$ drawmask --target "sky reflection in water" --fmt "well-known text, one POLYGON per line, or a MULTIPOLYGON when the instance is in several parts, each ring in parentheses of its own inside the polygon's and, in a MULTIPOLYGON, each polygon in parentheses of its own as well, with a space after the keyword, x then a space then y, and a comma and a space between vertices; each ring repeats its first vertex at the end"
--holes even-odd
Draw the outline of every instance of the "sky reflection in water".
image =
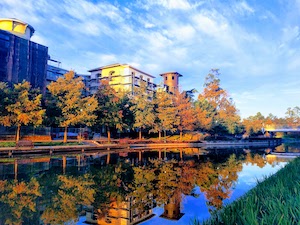
MULTIPOLYGON (((164 211, 163 207, 158 207, 154 209, 155 217, 148 221, 141 223, 142 225, 163 224, 174 224, 179 225, 190 224, 192 219, 197 218, 201 221, 209 218, 210 214, 206 204, 206 199, 203 193, 202 194, 199 187, 196 188, 196 193, 201 195, 197 198, 190 196, 185 196, 182 202, 182 211, 185 215, 178 221, 167 220, 163 218, 159 217, 164 211)), ((274 165, 267 164, 262 168, 256 165, 246 164, 248 163, 243 163, 243 169, 238 174, 238 179, 233 189, 229 199, 223 200, 224 204, 229 203, 240 197, 252 188, 256 186, 258 180, 262 180, 271 175, 275 173, 281 168, 285 166, 288 162, 279 162, 274 165)))

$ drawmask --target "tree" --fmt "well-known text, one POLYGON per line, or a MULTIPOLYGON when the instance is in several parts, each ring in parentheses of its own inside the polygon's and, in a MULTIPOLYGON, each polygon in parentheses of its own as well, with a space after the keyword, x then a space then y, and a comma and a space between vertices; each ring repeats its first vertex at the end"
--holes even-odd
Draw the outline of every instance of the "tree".
POLYGON ((56 118, 59 123, 59 125, 65 128, 64 135, 64 142, 68 141, 67 140, 67 130, 70 125, 75 125, 80 124, 91 125, 95 122, 96 116, 94 113, 98 105, 96 100, 94 96, 86 97, 82 98, 82 93, 84 86, 84 84, 81 77, 75 78, 75 74, 74 71, 70 71, 62 77, 58 78, 56 82, 51 82, 47 87, 55 99, 56 101, 56 105, 61 109, 61 115, 56 118))
POLYGON ((107 81, 102 81, 98 90, 95 96, 98 102, 98 107, 96 112, 97 116, 97 121, 99 125, 103 125, 107 127, 108 142, 110 142, 111 138, 111 131, 110 133, 111 128, 115 128, 119 130, 123 130, 126 126, 126 125, 123 121, 123 110, 122 106, 124 106, 122 103, 122 99, 119 97, 114 89, 110 87, 107 81))
POLYGON ((31 90, 31 86, 29 82, 24 81, 21 83, 15 84, 13 89, 10 94, 10 100, 9 104, 5 107, 7 115, 2 116, 0 122, 5 126, 17 126, 16 137, 16 141, 19 141, 20 137, 20 129, 22 125, 32 124, 36 126, 41 124, 43 120, 43 116, 45 112, 41 107, 41 101, 42 95, 35 90, 31 90))
POLYGON ((201 130, 205 131, 209 131, 211 128, 214 115, 214 109, 210 103, 200 94, 199 93, 198 99, 195 103, 195 110, 197 122, 195 123, 197 124, 196 127, 201 130))
POLYGON ((192 103, 186 93, 184 92, 175 91, 175 93, 173 96, 173 101, 175 106, 177 110, 175 116, 177 120, 177 127, 180 133, 180 139, 182 142, 182 138, 183 132, 184 130, 188 130, 190 131, 194 129, 196 120, 195 119, 195 112, 192 103))
POLYGON ((263 115, 259 112, 257 114, 253 116, 249 116, 249 117, 243 120, 243 125, 247 135, 251 135, 261 133, 263 128, 265 119, 263 115))
POLYGON ((290 107, 288 108, 286 114, 285 112, 286 116, 286 121, 288 126, 292 127, 296 127, 300 125, 300 107, 297 106, 293 108, 290 107))
POLYGON ((5 117, 6 116, 8 115, 7 106, 9 105, 9 101, 12 100, 9 98, 10 94, 10 90, 7 86, 7 84, 3 82, 0 82, 0 114, 0 124, 2 124, 5 117))
POLYGON ((152 94, 151 96, 147 89, 146 83, 141 81, 140 86, 141 87, 136 87, 134 90, 134 95, 131 100, 133 105, 130 108, 132 111, 134 115, 134 122, 133 127, 139 129, 139 139, 143 138, 142 137, 142 129, 150 128, 154 126, 155 115, 154 112, 154 106, 152 100, 152 94))
POLYGON ((239 113, 233 102, 231 98, 227 99, 225 99, 219 112, 219 120, 224 122, 225 126, 226 126, 227 130, 230 134, 238 133, 240 130, 240 121, 241 119, 238 113, 239 113))
POLYGON ((204 88, 203 92, 198 96, 198 100, 202 100, 202 106, 206 105, 206 108, 202 108, 202 111, 204 111, 204 119, 208 114, 211 118, 211 124, 210 128, 212 133, 221 132, 223 129, 223 132, 228 132, 232 134, 235 133, 239 126, 240 118, 238 111, 235 106, 231 98, 229 98, 227 91, 220 87, 220 83, 219 74, 219 69, 212 69, 205 79, 204 88), (203 99, 208 102, 203 105, 203 99))
POLYGON ((166 131, 174 131, 177 123, 176 117, 175 119, 174 116, 175 115, 177 110, 174 105, 173 103, 172 96, 168 93, 164 91, 160 91, 158 92, 157 92, 154 100, 155 104, 155 108, 156 112, 157 120, 155 123, 155 127, 154 129, 159 132, 159 141, 161 138, 161 131, 164 131, 166 137, 166 131))

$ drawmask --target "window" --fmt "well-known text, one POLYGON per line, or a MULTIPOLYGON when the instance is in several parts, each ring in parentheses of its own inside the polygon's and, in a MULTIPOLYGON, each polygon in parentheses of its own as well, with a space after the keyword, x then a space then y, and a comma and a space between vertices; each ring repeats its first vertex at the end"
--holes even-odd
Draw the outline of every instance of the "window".
POLYGON ((174 76, 172 76, 172 80, 174 80, 174 76))
POLYGON ((113 80, 112 79, 113 74, 114 76, 115 71, 110 71, 109 74, 109 81, 113 80))
POLYGON ((167 76, 166 75, 165 80, 167 80, 167 76))

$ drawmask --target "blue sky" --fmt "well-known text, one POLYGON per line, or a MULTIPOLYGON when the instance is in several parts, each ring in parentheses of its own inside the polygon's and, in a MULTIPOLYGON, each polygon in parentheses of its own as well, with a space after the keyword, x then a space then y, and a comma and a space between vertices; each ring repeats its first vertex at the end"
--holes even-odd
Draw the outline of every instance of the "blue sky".
POLYGON ((17 18, 32 25, 36 31, 32 40, 38 43, 48 46, 51 57, 62 62, 62 67, 66 69, 73 69, 79 73, 88 74, 87 70, 113 63, 127 63, 157 77, 156 84, 161 82, 159 74, 168 71, 176 71, 183 74, 180 83, 182 91, 194 88, 201 92, 203 88, 204 79, 211 68, 220 68, 221 86, 228 91, 233 99, 243 118, 260 112, 266 116, 270 113, 283 118, 288 107, 300 106, 300 29, 300 0, 206 0, 202 1, 188 0, 164 0, 106 1, 70 0, 1 0, 0 5, 0 17, 17 18))

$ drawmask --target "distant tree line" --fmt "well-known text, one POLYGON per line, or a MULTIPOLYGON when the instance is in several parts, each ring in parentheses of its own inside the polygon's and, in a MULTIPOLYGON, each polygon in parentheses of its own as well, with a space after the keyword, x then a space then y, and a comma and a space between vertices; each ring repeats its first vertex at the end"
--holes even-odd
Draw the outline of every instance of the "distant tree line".
POLYGON ((141 83, 139 87, 134 88, 134 93, 117 92, 109 85, 107 81, 103 80, 96 94, 86 97, 82 94, 85 88, 82 78, 76 77, 72 70, 56 81, 50 83, 47 87, 48 91, 44 97, 36 89, 32 89, 30 83, 26 81, 10 87, 5 83, 0 82, 0 124, 7 126, 17 126, 16 141, 20 139, 20 128, 27 125, 61 127, 65 128, 64 139, 66 143, 68 126, 89 126, 95 131, 105 127, 107 132, 108 139, 110 140, 112 132, 137 131, 141 140, 143 133, 157 133, 159 138, 168 133, 179 133, 181 141, 184 132, 191 131, 205 132, 212 136, 223 135, 233 135, 237 134, 256 135, 263 133, 263 126, 280 126, 284 125, 295 126, 300 125, 300 107, 288 108, 285 118, 278 118, 271 114, 265 118, 260 112, 241 121, 238 110, 226 90, 220 86, 219 69, 212 69, 205 79, 203 91, 194 99, 195 91, 177 91, 171 94, 159 89, 154 93, 148 90, 145 82, 141 83))

